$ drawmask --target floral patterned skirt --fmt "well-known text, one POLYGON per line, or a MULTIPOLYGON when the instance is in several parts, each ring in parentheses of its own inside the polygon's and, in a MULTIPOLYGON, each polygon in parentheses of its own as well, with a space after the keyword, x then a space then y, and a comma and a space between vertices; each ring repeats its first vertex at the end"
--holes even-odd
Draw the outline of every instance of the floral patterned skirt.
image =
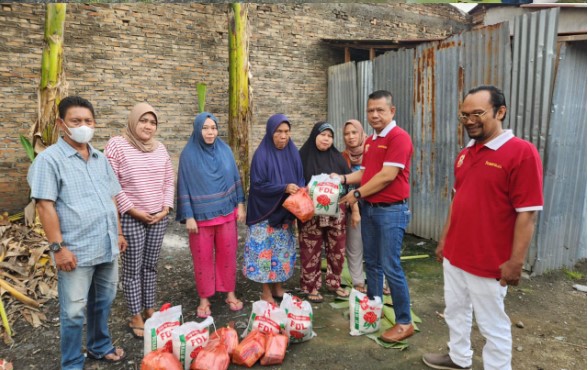
POLYGON ((270 226, 267 220, 259 223, 249 226, 245 245, 243 273, 245 277, 253 281, 261 283, 272 283, 283 282, 290 278, 293 274, 296 260, 296 239, 293 232, 293 223, 284 224, 279 228, 275 228, 270 226))

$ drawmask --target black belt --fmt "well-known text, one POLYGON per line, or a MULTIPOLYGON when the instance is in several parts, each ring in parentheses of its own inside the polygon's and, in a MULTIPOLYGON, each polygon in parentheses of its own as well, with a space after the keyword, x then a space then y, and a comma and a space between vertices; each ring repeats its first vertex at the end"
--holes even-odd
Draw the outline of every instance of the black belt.
POLYGON ((408 200, 409 199, 405 199, 400 201, 387 203, 386 202, 382 202, 372 203, 365 200, 363 201, 364 203, 365 204, 372 207, 380 207, 380 208, 392 206, 397 205, 406 204, 408 200))

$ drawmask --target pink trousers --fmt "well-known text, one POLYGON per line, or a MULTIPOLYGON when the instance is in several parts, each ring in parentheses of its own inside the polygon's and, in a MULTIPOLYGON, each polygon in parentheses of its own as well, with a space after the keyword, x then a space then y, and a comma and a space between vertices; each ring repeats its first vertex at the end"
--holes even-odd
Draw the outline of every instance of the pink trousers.
POLYGON ((215 292, 231 292, 235 290, 237 261, 236 254, 238 241, 236 221, 235 220, 218 225, 212 226, 200 226, 198 233, 189 233, 189 243, 193 261, 195 282, 197 291, 201 298, 207 298, 215 294, 215 292))

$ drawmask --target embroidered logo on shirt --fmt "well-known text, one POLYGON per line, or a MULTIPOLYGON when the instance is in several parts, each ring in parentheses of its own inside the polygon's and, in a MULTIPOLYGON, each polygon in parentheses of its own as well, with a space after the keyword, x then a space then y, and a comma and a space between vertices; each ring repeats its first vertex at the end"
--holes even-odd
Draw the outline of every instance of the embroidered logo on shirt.
POLYGON ((457 163, 457 166, 458 168, 461 167, 465 158, 465 154, 462 154, 459 159, 457 163))
POLYGON ((371 144, 367 144, 366 146, 365 144, 364 152, 367 153, 369 149, 370 145, 371 144))
POLYGON ((486 161, 485 164, 487 166, 494 167, 500 169, 502 169, 502 166, 499 164, 492 162, 486 161))
POLYGON ((387 146, 383 145, 378 145, 378 148, 383 149, 387 149, 387 146))

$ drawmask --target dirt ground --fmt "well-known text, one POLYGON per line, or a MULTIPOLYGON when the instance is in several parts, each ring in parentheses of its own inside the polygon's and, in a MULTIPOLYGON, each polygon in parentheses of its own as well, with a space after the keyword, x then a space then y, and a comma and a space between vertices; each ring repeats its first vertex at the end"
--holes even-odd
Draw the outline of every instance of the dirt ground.
MULTIPOLYGON (((323 370, 358 369, 425 369, 420 357, 427 352, 443 352, 448 338, 447 328, 440 314, 444 310, 442 271, 440 265, 431 258, 403 262, 409 281, 413 311, 423 320, 419 327, 421 331, 408 340, 410 346, 407 350, 384 349, 366 337, 350 337, 349 322, 344 310, 332 308, 329 303, 334 301, 334 295, 324 292, 325 302, 313 305, 314 315, 314 329, 318 336, 310 341, 290 346, 283 365, 271 369, 319 369, 323 370)), ((586 262, 575 267, 583 276, 574 281, 573 274, 559 271, 523 280, 520 286, 510 289, 506 299, 507 312, 513 323, 513 369, 574 370, 587 368, 587 329, 586 294, 572 289, 573 284, 586 285, 586 262)), ((196 320, 195 311, 198 301, 194 286, 191 259, 183 226, 172 222, 165 240, 159 267, 158 302, 169 302, 182 305, 185 321, 196 320)), ((15 344, 10 348, 0 343, 0 357, 12 361, 15 369, 59 369, 59 325, 57 300, 42 307, 49 320, 44 326, 34 329, 20 319, 13 328, 15 344)), ((130 353, 124 363, 110 366, 91 360, 86 361, 86 369, 139 369, 142 357, 143 342, 133 338, 126 326, 128 315, 120 290, 113 306, 110 328, 116 345, 122 346, 130 353)), ((230 311, 224 302, 224 297, 218 294, 212 299, 212 313, 218 327, 234 320, 238 328, 246 325, 252 302, 259 299, 260 286, 247 280, 238 273, 237 294, 245 303, 245 309, 238 313, 230 311)), ((406 236, 404 255, 427 254, 432 255, 436 243, 411 236, 406 236)), ((475 326, 473 331, 474 369, 482 369, 481 352, 484 340, 475 326)), ((294 290, 298 284, 298 275, 286 282, 286 288, 294 290)), ((240 243, 243 244, 244 228, 241 227, 240 243)), ((241 368, 232 364, 230 369, 241 368)))

